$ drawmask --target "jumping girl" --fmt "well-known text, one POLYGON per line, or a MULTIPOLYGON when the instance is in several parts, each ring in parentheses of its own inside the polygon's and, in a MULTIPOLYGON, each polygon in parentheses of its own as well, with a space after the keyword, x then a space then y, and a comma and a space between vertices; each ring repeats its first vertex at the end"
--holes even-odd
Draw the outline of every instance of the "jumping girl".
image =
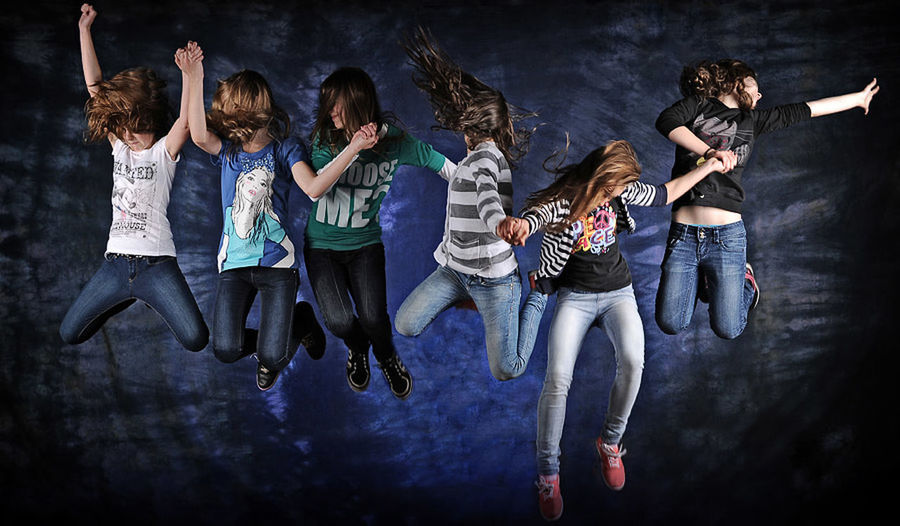
MULTIPOLYGON (((213 330, 213 345, 216 358, 228 364, 255 352, 258 358, 257 385, 262 391, 270 389, 301 343, 315 360, 321 357, 325 347, 325 336, 314 315, 311 305, 302 301, 295 304, 298 285, 298 265, 293 243, 283 222, 287 212, 288 193, 294 182, 309 195, 318 197, 341 175, 337 167, 317 175, 310 169, 306 150, 302 142, 291 135, 289 117, 274 101, 269 85, 259 73, 243 70, 219 82, 208 114, 204 113, 202 51, 196 43, 189 42, 183 68, 190 85, 189 120, 191 138, 198 147, 213 156, 213 161, 221 167, 221 187, 224 224, 218 259, 219 273, 213 330), (257 292, 262 300, 259 331, 245 328, 246 318, 257 292)), ((356 134, 340 161, 348 160, 358 151, 375 143, 375 127, 367 127, 356 134)))
POLYGON ((728 150, 737 156, 733 168, 726 163, 726 172, 712 175, 675 202, 656 302, 656 322, 666 334, 675 334, 689 326, 697 299, 709 303, 710 324, 715 334, 723 339, 734 339, 742 333, 746 325, 749 311, 757 305, 760 295, 753 269, 746 259, 746 233, 741 214, 745 193, 741 177, 756 139, 761 134, 784 128, 806 119, 860 107, 867 113, 870 102, 879 89, 874 80, 859 92, 809 102, 784 105, 765 110, 755 109, 761 95, 755 72, 740 60, 726 59, 714 63, 706 62, 684 69, 680 83, 685 98, 663 111, 656 122, 657 130, 677 145, 672 177, 686 173, 701 158, 720 158, 728 150))
MULTIPOLYGON (((91 5, 83 4, 79 21, 80 43, 85 82, 90 95, 86 108, 89 142, 110 141, 114 161, 112 202, 113 216, 104 261, 67 312, 60 326, 60 334, 65 343, 76 344, 86 341, 113 315, 123 310, 139 299, 149 306, 162 317, 181 345, 192 351, 201 351, 208 344, 209 332, 193 296, 177 263, 174 241, 167 215, 170 192, 181 150, 188 137, 186 79, 184 75, 180 113, 169 129, 170 111, 163 81, 150 68, 136 68, 123 71, 104 82, 92 39, 91 26, 98 14, 91 5)), ((184 61, 184 52, 180 50, 175 57, 176 62, 184 61)))
POLYGON ((513 112, 501 93, 461 69, 420 30, 406 48, 415 68, 414 83, 428 95, 439 127, 464 134, 468 154, 449 180, 444 238, 433 254, 439 267, 410 293, 399 309, 395 321, 396 331, 407 336, 417 336, 445 309, 460 302, 473 300, 484 323, 487 354, 491 372, 499 381, 514 378, 524 373, 533 345, 523 345, 519 337, 519 309, 521 286, 517 261, 510 245, 498 235, 498 228, 512 211, 512 186, 511 167, 527 151, 529 132, 514 128, 514 121, 521 117, 513 112))
POLYGON ((348 147, 355 133, 368 126, 378 129, 377 141, 372 148, 352 152, 353 162, 341 164, 342 174, 335 184, 314 202, 307 225, 304 256, 312 288, 328 329, 343 341, 348 349, 346 376, 350 388, 359 393, 367 388, 370 380, 369 345, 394 396, 405 400, 411 393, 413 379, 395 350, 387 307, 384 246, 381 240, 382 230, 379 219, 379 209, 391 186, 397 167, 404 165, 426 167, 448 180, 457 167, 431 147, 399 129, 381 109, 374 84, 368 74, 359 68, 343 67, 330 74, 321 84, 317 117, 312 134, 312 167, 317 170, 333 169, 332 164, 348 147))
POLYGON ((541 228, 546 230, 540 253, 540 267, 522 314, 523 319, 535 318, 528 326, 537 328, 548 295, 558 289, 558 299, 548 338, 548 366, 538 407, 537 448, 539 503, 541 514, 546 520, 556 520, 562 513, 563 506, 559 483, 559 448, 565 417, 567 395, 573 378, 575 363, 587 332, 595 324, 605 332, 613 344, 617 366, 604 424, 595 445, 601 458, 603 479, 611 489, 618 490, 624 486, 624 467, 620 459, 625 452, 620 443, 640 386, 644 354, 643 328, 635 299, 630 272, 618 246, 618 233, 624 229, 632 233, 635 225, 626 205, 663 206, 670 203, 712 172, 723 169, 723 163, 714 158, 684 176, 657 187, 639 182, 641 167, 630 144, 625 141, 614 141, 591 152, 579 163, 556 170, 558 177, 552 185, 529 196, 523 218, 512 221, 506 237, 515 244, 522 244, 530 234, 541 228))

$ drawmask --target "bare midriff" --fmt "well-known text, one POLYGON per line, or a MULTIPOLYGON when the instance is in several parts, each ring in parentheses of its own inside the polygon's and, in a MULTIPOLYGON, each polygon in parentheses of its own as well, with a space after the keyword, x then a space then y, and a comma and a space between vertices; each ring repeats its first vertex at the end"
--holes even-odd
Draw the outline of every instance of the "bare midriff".
POLYGON ((718 208, 705 206, 683 206, 673 212, 673 221, 679 223, 693 225, 724 225, 734 223, 740 221, 742 217, 740 213, 733 212, 718 208))

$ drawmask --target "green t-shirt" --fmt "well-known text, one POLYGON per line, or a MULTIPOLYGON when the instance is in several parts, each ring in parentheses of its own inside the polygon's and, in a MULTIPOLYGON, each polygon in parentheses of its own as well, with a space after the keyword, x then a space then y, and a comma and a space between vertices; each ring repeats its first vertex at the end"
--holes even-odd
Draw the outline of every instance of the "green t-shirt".
MULTIPOLYGON (((313 204, 306 228, 306 242, 308 247, 317 249, 352 250, 380 242, 382 231, 378 215, 381 204, 393 181, 394 173, 399 165, 409 165, 428 168, 436 172, 440 171, 447 159, 427 144, 407 134, 401 140, 391 142, 381 154, 366 149, 351 163, 331 189, 313 204)), ((320 170, 340 152, 333 152, 316 138, 312 141, 311 160, 314 170, 320 170)), ((398 128, 389 125, 386 138, 395 137, 402 133, 398 128)))

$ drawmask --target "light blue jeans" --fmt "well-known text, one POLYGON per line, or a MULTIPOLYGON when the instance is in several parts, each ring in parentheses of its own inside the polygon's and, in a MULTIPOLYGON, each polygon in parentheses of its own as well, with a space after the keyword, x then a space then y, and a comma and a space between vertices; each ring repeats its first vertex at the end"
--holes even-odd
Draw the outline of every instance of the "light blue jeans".
POLYGON ((601 436, 605 443, 618 444, 623 434, 640 386, 644 360, 644 333, 632 286, 628 286, 618 290, 600 293, 582 292, 563 287, 559 289, 556 307, 548 338, 548 365, 538 407, 536 450, 539 474, 551 475, 559 472, 560 443, 565 420, 567 396, 572 380, 576 361, 587 333, 592 326, 597 325, 607 334, 613 344, 617 366, 601 436))
POLYGON ((497 380, 507 380, 518 377, 525 371, 532 352, 535 336, 546 301, 546 296, 538 294, 533 298, 529 296, 531 316, 527 318, 528 323, 520 327, 519 320, 519 306, 521 295, 521 285, 518 270, 498 278, 485 278, 456 271, 445 266, 439 266, 434 272, 413 290, 400 307, 395 317, 395 329, 404 336, 418 336, 441 312, 461 301, 472 299, 481 315, 485 331, 486 348, 491 372, 497 380), (520 339, 520 330, 527 336, 520 339))

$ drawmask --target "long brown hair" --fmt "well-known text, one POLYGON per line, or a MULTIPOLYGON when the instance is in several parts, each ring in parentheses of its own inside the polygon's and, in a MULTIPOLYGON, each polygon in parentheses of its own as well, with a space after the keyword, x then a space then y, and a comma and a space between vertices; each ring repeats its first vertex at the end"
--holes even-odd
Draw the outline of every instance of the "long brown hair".
POLYGON ((532 130, 514 127, 517 121, 537 114, 525 112, 508 104, 501 92, 485 84, 474 76, 461 69, 452 59, 435 44, 432 36, 420 26, 412 38, 407 39, 404 48, 414 67, 413 82, 421 90, 426 93, 434 111, 434 116, 439 128, 464 133, 473 144, 467 144, 471 148, 484 140, 492 140, 512 167, 527 151, 532 130))
POLYGON ((165 89, 167 83, 150 68, 139 67, 122 71, 108 80, 96 83, 97 93, 86 102, 85 109, 88 129, 85 133, 85 141, 96 142, 106 138, 110 132, 121 138, 126 130, 135 133, 154 133, 154 141, 165 135, 174 120, 165 89))
POLYGON ((722 59, 716 62, 702 61, 692 66, 687 66, 683 69, 679 83, 681 92, 685 97, 693 95, 715 98, 726 95, 736 90, 737 92, 739 108, 745 110, 751 109, 754 101, 750 95, 745 91, 744 81, 748 76, 757 81, 756 73, 744 62, 734 59, 722 59))
MULTIPOLYGON (((641 168, 632 145, 625 140, 615 140, 591 152, 579 163, 547 170, 557 175, 554 182, 545 189, 532 193, 525 202, 525 209, 537 207, 563 198, 569 202, 569 213, 564 220, 546 226, 547 232, 560 232, 601 204, 609 200, 615 186, 626 185, 639 179, 641 168)), ((555 154, 546 160, 554 159, 559 154, 555 154)))
MULTIPOLYGON (((388 122, 396 125, 397 119, 391 114, 382 111, 374 83, 369 75, 362 69, 355 67, 341 67, 330 74, 322 83, 319 90, 319 100, 315 124, 310 135, 311 141, 318 141, 321 145, 326 146, 334 153, 350 142, 353 135, 363 126, 371 122, 380 130, 382 125, 388 122), (331 119, 331 111, 339 101, 342 106, 342 129, 338 130, 331 119)), ((399 137, 395 136, 380 139, 373 150, 380 151, 389 143, 402 138, 402 132, 399 137)))
POLYGON ((262 75, 252 70, 242 70, 223 80, 219 80, 212 101, 211 108, 207 114, 207 123, 219 136, 231 141, 236 148, 252 139, 257 130, 264 129, 272 140, 281 140, 290 133, 290 119, 286 112, 275 104, 271 89, 262 75))

